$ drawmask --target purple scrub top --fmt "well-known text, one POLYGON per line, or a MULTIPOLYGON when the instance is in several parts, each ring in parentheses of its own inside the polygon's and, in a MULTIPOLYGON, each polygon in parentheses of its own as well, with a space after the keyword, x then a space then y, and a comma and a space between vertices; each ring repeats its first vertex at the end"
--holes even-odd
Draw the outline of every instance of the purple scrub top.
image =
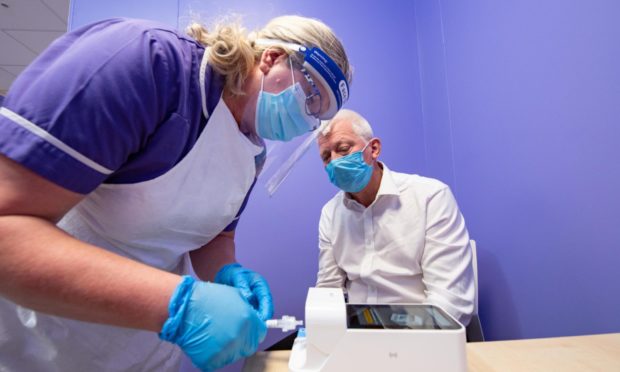
MULTIPOLYGON (((146 181, 164 174, 178 163, 189 152, 207 123, 202 113, 199 79, 199 71, 204 49, 199 43, 169 27, 155 22, 133 19, 109 19, 85 26, 64 35, 52 43, 13 83, 0 109, 0 152, 45 178, 71 191, 87 194, 103 183, 125 184, 146 181)), ((221 97, 224 79, 208 65, 205 86, 207 110, 211 114, 221 97)), ((257 169, 261 168, 266 156, 264 152, 256 158, 257 169)), ((243 211, 251 190, 238 213, 243 211)), ((234 230, 237 219, 226 230, 234 230)))

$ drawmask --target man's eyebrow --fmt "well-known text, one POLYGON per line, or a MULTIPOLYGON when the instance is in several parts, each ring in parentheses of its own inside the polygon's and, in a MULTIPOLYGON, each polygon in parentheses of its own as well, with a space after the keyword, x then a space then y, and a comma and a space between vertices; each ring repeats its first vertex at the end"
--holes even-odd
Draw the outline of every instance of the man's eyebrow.
POLYGON ((332 149, 337 148, 342 144, 343 140, 341 139, 334 142, 334 143, 327 147, 322 151, 321 150, 321 155, 328 153, 332 151, 332 149))
POLYGON ((350 145, 351 145, 353 141, 351 139, 343 138, 338 140, 334 143, 334 147, 336 148, 343 144, 350 145))
POLYGON ((337 148, 341 145, 344 144, 350 145, 352 141, 350 139, 342 138, 337 140, 332 145, 328 147, 323 149, 320 153, 321 157, 325 156, 330 153, 332 149, 337 148))

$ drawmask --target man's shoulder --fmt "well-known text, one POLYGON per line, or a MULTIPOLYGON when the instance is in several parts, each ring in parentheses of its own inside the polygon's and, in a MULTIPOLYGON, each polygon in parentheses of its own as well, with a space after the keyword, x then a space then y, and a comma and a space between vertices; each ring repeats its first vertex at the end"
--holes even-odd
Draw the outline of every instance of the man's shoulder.
POLYGON ((433 194, 448 187, 448 186, 440 180, 415 174, 402 173, 391 171, 392 177, 395 183, 401 191, 410 190, 418 192, 429 193, 433 194))
POLYGON ((334 211, 338 206, 342 206, 343 204, 343 200, 345 193, 342 191, 338 191, 332 198, 325 203, 322 209, 323 213, 330 211, 334 211))

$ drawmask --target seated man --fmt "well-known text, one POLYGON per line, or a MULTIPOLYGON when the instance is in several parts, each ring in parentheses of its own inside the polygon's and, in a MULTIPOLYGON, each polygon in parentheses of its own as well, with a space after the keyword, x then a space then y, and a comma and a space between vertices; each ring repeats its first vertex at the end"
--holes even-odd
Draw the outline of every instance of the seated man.
POLYGON ((344 287, 350 303, 429 303, 438 305, 466 326, 469 322, 474 308, 475 291, 471 248, 465 223, 449 187, 438 180, 391 171, 384 163, 378 161, 382 143, 375 137, 369 124, 361 115, 349 110, 341 110, 328 124, 321 128, 318 140, 320 154, 331 182, 341 189, 323 208, 319 228, 319 268, 316 287, 344 287))

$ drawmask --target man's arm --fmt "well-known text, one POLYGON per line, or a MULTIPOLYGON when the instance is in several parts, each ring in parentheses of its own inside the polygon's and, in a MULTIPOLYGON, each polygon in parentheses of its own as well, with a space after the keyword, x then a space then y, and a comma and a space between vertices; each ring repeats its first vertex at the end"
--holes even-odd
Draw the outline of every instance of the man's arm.
POLYGON ((346 274, 338 265, 335 259, 330 238, 331 222, 325 210, 323 210, 319 224, 319 265, 317 277, 316 287, 320 287, 345 288, 346 274))
POLYGON ((465 325, 469 323, 473 312, 475 291, 471 248, 469 242, 469 237, 463 217, 459 210, 455 199, 447 186, 432 196, 427 205, 427 223, 425 245, 422 262, 423 281, 426 287, 427 302, 439 305, 465 325))
POLYGON ((60 316, 81 320, 156 331, 160 331, 168 315, 168 302, 181 278, 177 276, 111 253, 105 250, 78 240, 56 227, 55 223, 70 209, 82 199, 83 195, 66 190, 50 182, 4 156, 0 156, 0 295, 28 308, 60 316))

